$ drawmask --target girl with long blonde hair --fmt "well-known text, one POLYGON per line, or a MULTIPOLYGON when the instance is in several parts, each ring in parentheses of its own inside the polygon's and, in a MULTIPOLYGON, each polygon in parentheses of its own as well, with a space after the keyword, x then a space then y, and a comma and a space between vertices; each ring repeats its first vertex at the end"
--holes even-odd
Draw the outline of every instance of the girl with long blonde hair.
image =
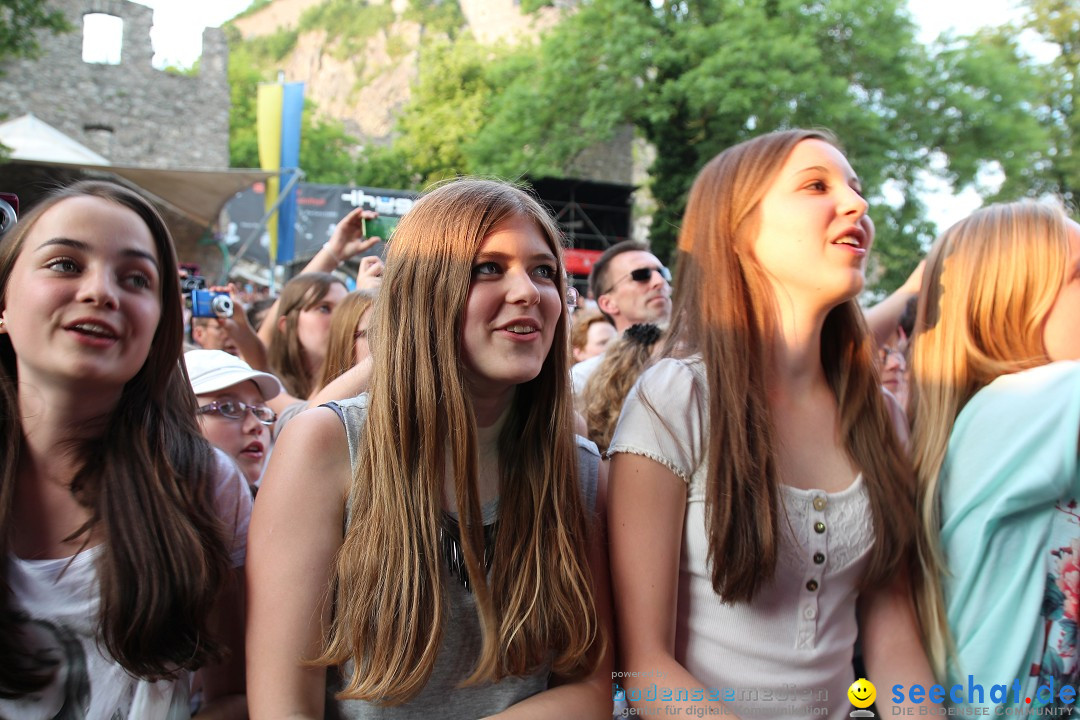
POLYGON ((326 355, 314 389, 316 393, 338 378, 351 368, 368 358, 370 354, 367 336, 375 297, 375 293, 370 291, 358 290, 350 292, 337 306, 332 314, 326 355))
MULTIPOLYGON (((880 685, 924 681, 930 677, 905 579, 914 526, 914 489, 909 465, 874 367, 870 342, 857 302, 874 233, 857 177, 830 134, 791 129, 762 136, 725 150, 703 169, 692 187, 679 238, 674 308, 663 358, 645 372, 626 400, 608 454, 613 456, 608 526, 617 621, 627 700, 686 714, 731 713, 745 717, 798 717, 846 714, 856 635, 861 636, 867 677, 880 685)), ((884 715, 891 696, 879 691, 877 703, 884 715)))
POLYGON ((1059 207, 1027 201, 982 208, 946 231, 933 246, 927 261, 912 344, 912 442, 923 526, 920 548, 925 580, 918 598, 934 666, 940 680, 967 685, 969 675, 988 689, 985 695, 964 700, 985 705, 1061 703, 1055 693, 1036 695, 1038 685, 1076 684, 1080 549, 1078 438, 1080 434, 1080 331, 1080 225, 1068 219, 1059 207), (1022 695, 990 696, 989 687, 1020 680, 1022 695))
POLYGON ((597 520, 599 455, 589 441, 575 440, 568 377, 566 288, 558 232, 549 215, 527 194, 507 184, 466 178, 441 186, 422 197, 395 230, 372 320, 373 376, 370 393, 328 408, 315 408, 296 418, 279 440, 260 494, 251 532, 249 670, 253 717, 323 717, 327 666, 343 673, 333 709, 349 717, 610 717, 611 708, 605 553, 597 520))

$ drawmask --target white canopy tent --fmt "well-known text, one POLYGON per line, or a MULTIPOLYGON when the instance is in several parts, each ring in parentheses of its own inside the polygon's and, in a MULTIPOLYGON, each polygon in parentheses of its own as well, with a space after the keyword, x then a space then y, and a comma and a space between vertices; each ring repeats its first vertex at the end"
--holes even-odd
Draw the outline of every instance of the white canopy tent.
POLYGON ((53 168, 59 171, 113 176, 137 187, 172 212, 204 229, 215 223, 222 208, 236 193, 277 174, 256 169, 167 169, 113 165, 105 158, 32 115, 25 116, 0 124, 0 142, 11 150, 9 165, 0 165, 0 184, 5 190, 20 191, 2 182, 19 166, 53 168))

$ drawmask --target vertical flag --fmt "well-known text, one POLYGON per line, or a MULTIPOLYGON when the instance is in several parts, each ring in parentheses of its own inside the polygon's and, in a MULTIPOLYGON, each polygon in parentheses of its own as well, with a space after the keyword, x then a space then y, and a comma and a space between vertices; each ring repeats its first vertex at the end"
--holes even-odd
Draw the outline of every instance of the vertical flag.
MULTIPOLYGON (((299 166, 300 123, 303 106, 303 83, 273 84, 259 84, 257 99, 257 129, 260 165, 264 171, 283 171, 280 179, 276 176, 266 182, 265 206, 267 213, 277 204, 281 187, 286 185, 299 166)), ((294 185, 287 198, 282 201, 279 207, 268 219, 267 229, 270 237, 269 256, 274 264, 281 264, 292 259, 294 252, 294 229, 296 214, 296 189, 294 185)))
MULTIPOLYGON (((299 168, 299 158, 301 134, 301 123, 304 99, 304 83, 285 83, 283 89, 281 151, 281 166, 284 170, 281 177, 282 186, 288 186, 299 168)), ((280 206, 278 243, 276 261, 278 265, 290 261, 295 254, 295 227, 297 212, 297 184, 293 183, 287 196, 280 206)))

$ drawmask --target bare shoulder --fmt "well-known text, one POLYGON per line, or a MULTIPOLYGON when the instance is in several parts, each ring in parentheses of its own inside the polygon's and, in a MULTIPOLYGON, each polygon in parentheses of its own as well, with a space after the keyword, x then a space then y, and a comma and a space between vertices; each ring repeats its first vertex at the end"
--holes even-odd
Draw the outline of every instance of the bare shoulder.
POLYGON ((351 477, 351 465, 345 427, 335 411, 324 407, 315 407, 297 415, 283 430, 277 440, 264 477, 256 507, 267 498, 294 497, 300 493, 310 502, 326 501, 339 504, 343 501, 345 488, 351 477))

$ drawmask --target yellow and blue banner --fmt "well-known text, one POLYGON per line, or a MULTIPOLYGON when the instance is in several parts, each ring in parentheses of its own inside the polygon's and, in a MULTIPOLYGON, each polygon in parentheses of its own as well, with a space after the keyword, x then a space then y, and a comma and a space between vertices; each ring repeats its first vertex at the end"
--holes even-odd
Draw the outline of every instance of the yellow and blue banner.
POLYGON ((278 207, 268 218, 267 228, 270 238, 269 255, 273 264, 280 265, 292 259, 295 251, 295 224, 297 207, 295 182, 290 182, 298 171, 304 84, 300 83, 259 84, 257 99, 257 131, 260 165, 263 170, 281 172, 280 179, 276 176, 266 182, 265 206, 268 213, 278 207), (287 197, 278 200, 282 187, 288 189, 287 197))

